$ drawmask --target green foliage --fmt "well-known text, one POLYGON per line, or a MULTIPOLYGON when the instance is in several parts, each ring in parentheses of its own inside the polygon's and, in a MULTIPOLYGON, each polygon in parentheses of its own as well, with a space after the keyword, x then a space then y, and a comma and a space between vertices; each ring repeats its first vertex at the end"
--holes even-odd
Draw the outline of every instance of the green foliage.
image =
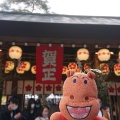
POLYGON ((47 2, 48 4, 47 0, 6 0, 1 4, 0 5, 0 9, 3 11, 8 11, 12 12, 10 11, 15 12, 27 12, 32 13, 37 10, 37 12, 42 13, 49 13, 49 8, 47 2))
POLYGON ((96 77, 95 80, 97 85, 98 91, 98 98, 100 98, 102 102, 103 105, 105 106, 109 106, 110 104, 109 96, 108 93, 108 89, 111 83, 112 82, 106 82, 107 76, 108 75, 104 75, 101 73, 97 74, 99 73, 96 73, 96 77))

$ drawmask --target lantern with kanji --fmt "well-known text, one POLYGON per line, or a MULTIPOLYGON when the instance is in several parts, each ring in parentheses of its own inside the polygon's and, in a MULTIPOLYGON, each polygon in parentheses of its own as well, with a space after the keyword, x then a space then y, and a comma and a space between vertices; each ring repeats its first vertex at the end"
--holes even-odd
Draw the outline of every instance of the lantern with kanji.
POLYGON ((67 66, 63 66, 62 70, 62 74, 66 74, 67 70, 68 70, 67 66))
POLYGON ((13 70, 15 66, 13 62, 11 61, 6 61, 5 67, 5 71, 9 71, 13 70))
POLYGON ((98 59, 101 61, 108 61, 110 59, 111 55, 110 51, 107 49, 100 49, 98 52, 98 59))
POLYGON ((115 64, 114 67, 114 71, 115 75, 120 76, 120 64, 115 64))
POLYGON ((109 74, 110 70, 108 64, 105 63, 101 63, 100 65, 100 69, 103 75, 104 74, 105 76, 105 74, 109 74))
POLYGON ((22 49, 20 47, 16 46, 12 46, 9 50, 9 57, 12 59, 17 59, 21 58, 22 54, 22 49))
POLYGON ((24 62, 21 62, 20 66, 24 71, 28 71, 29 70, 31 65, 30 62, 26 61, 22 61, 24 62))
POLYGON ((16 70, 18 74, 23 74, 25 72, 22 67, 17 67, 16 70))
POLYGON ((36 74, 36 65, 35 65, 31 67, 31 72, 34 74, 36 74))
POLYGON ((77 59, 81 61, 86 61, 89 57, 89 51, 87 49, 83 48, 82 48, 78 50, 77 53, 77 59))
POLYGON ((74 72, 77 68, 77 64, 74 62, 72 62, 68 64, 68 69, 74 70, 74 72))

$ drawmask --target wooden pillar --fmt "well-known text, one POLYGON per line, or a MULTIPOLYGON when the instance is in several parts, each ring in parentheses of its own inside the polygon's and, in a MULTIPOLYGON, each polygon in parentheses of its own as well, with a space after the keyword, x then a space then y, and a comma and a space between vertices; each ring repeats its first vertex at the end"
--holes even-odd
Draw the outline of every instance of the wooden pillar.
POLYGON ((1 50, 0 53, 0 110, 1 108, 1 102, 3 89, 2 86, 3 88, 3 77, 4 79, 3 74, 3 68, 4 64, 3 66, 3 59, 2 58, 3 54, 1 50))
POLYGON ((17 79, 13 78, 12 81, 12 93, 11 94, 15 96, 17 95, 17 90, 18 88, 17 83, 17 79))
POLYGON ((98 54, 95 54, 94 59, 94 65, 95 69, 99 69, 100 68, 99 65, 99 61, 97 55, 98 54))
POLYGON ((16 70, 17 64, 18 64, 16 60, 13 60, 13 61, 15 65, 15 67, 13 71, 11 71, 12 73, 12 93, 11 94, 15 96, 17 95, 18 84, 17 83, 19 78, 17 73, 16 70))
MULTIPOLYGON (((2 51, 0 51, 0 77, 2 73, 2 51)), ((0 103, 1 103, 2 91, 2 84, 0 79, 0 103)))
POLYGON ((0 63, 2 63, 2 51, 0 51, 0 63))

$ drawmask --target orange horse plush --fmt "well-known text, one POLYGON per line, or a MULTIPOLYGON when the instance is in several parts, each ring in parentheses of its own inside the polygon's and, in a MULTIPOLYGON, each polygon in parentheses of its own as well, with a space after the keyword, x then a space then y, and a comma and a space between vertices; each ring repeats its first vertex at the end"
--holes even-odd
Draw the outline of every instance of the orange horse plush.
POLYGON ((98 93, 96 84, 94 79, 95 75, 93 72, 90 72, 86 74, 84 73, 75 73, 74 75, 74 72, 69 70, 67 73, 67 78, 64 83, 63 88, 63 96, 61 100, 59 105, 60 111, 61 112, 56 112, 51 115, 50 120, 108 120, 105 118, 99 117, 97 116, 100 108, 99 107, 99 102, 97 97, 98 93))

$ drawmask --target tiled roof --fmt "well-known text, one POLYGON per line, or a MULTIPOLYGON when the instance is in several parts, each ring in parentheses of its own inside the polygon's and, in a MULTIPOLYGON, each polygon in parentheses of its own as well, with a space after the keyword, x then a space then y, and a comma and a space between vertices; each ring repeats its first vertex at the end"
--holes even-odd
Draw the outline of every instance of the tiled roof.
POLYGON ((110 17, 94 16, 76 16, 64 15, 48 14, 38 14, 22 13, 18 13, 4 12, 0 12, 0 20, 15 21, 31 22, 50 23, 56 23, 71 24, 88 24, 103 25, 120 25, 120 17, 110 17))

